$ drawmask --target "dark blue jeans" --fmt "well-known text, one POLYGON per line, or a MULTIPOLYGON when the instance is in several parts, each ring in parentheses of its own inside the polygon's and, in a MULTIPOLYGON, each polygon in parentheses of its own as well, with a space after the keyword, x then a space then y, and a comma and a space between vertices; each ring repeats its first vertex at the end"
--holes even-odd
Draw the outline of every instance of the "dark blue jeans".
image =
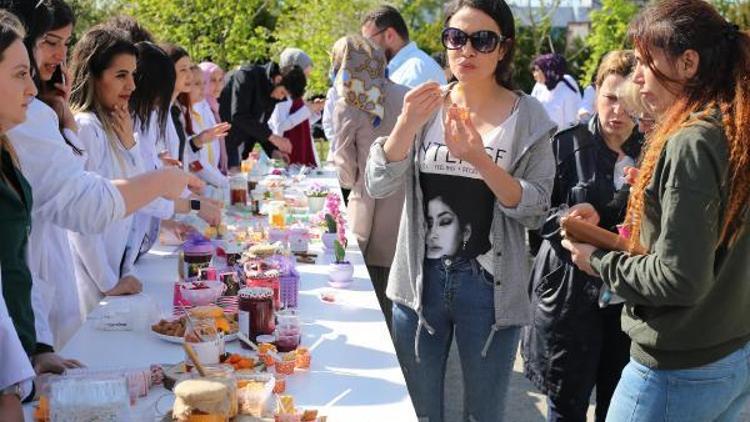
POLYGON ((510 327, 497 331, 487 349, 486 357, 481 356, 489 338, 495 321, 494 306, 494 285, 492 277, 473 259, 425 259, 424 269, 423 316, 435 333, 429 334, 426 328, 421 329, 417 343, 418 315, 411 309, 395 303, 393 309, 393 330, 394 342, 417 414, 421 419, 431 422, 442 422, 444 418, 444 406, 443 399, 446 361, 454 333, 456 337, 464 380, 464 421, 502 421, 506 395, 519 340, 519 327, 510 327))

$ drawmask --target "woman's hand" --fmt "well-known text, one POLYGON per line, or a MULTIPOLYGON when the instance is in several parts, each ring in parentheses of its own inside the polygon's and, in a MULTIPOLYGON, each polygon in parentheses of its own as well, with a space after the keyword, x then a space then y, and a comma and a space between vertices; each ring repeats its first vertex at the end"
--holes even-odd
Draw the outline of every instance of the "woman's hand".
POLYGON ((61 374, 68 368, 81 368, 85 366, 82 363, 74 359, 66 359, 54 353, 51 352, 47 353, 42 353, 32 356, 32 364, 37 375, 45 374, 48 373, 61 374))
POLYGON ((110 112, 113 118, 113 130, 118 137, 123 147, 128 150, 135 146, 133 119, 129 112, 127 104, 120 106, 115 106, 114 109, 110 112))
POLYGON ((466 110, 462 110, 453 103, 448 109, 443 121, 446 145, 453 156, 474 165, 481 159, 487 157, 482 138, 471 121, 466 110))
POLYGON ((639 172, 639 169, 635 167, 627 166, 624 169, 624 174, 626 183, 632 186, 634 186, 637 180, 639 172))
POLYGON ((68 70, 64 62, 60 66, 63 76, 64 83, 58 83, 54 84, 55 90, 42 95, 40 98, 54 110, 58 117, 60 123, 62 127, 67 128, 77 133, 77 124, 69 105, 69 101, 72 84, 72 80, 69 75, 68 70))
POLYGON ((407 92, 404 98, 402 110, 399 119, 402 123, 415 131, 424 126, 429 119, 440 106, 443 101, 443 96, 438 83, 434 82, 426 82, 407 92))
POLYGON ((285 154, 291 154, 293 147, 291 141, 287 138, 271 134, 268 139, 278 150, 285 154))
POLYGON ((219 201, 204 197, 198 196, 194 198, 197 199, 201 202, 200 209, 198 212, 198 216, 208 224, 211 226, 217 226, 221 224, 223 203, 219 201))
POLYGON ((140 293, 142 290, 142 283, 136 278, 132 276, 125 276, 119 280, 117 284, 111 289, 103 294, 107 296, 120 296, 136 294, 140 293))
POLYGON ((231 124, 223 122, 203 131, 198 135, 194 138, 194 142, 200 147, 212 142, 216 139, 223 138, 227 136, 231 128, 231 124))
POLYGON ((198 190, 202 190, 205 185, 204 182, 195 176, 188 173, 177 167, 170 167, 159 170, 162 189, 161 196, 165 198, 173 201, 180 198, 186 187, 192 191, 198 190))
POLYGON ((590 224, 594 225, 598 225, 600 221, 600 217, 598 213, 595 208, 591 204, 587 203, 580 203, 570 207, 567 216, 569 218, 575 218, 580 219, 590 224))
POLYGON ((588 244, 575 242, 567 238, 562 240, 562 246, 570 252, 572 262, 582 271, 594 277, 599 277, 590 265, 590 258, 592 254, 596 249, 594 246, 588 244))

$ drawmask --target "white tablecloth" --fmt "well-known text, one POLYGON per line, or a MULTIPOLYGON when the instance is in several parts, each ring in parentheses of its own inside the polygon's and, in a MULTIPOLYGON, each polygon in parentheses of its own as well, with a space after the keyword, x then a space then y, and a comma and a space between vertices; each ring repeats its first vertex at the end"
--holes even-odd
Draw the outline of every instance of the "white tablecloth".
MULTIPOLYGON (((346 256, 355 266, 355 281, 349 289, 341 290, 327 286, 327 263, 331 258, 322 253, 320 243, 311 243, 311 251, 319 253, 317 265, 297 264, 301 275, 299 309, 303 323, 303 345, 312 346, 312 365, 310 371, 298 371, 287 379, 287 393, 294 395, 298 408, 319 409, 331 421, 406 421, 417 420, 395 352, 361 255, 355 242, 351 242, 346 256), (333 291, 335 303, 321 302, 320 293, 333 291)), ((94 328, 99 309, 94 312, 61 352, 63 356, 80 360, 92 368, 129 367, 145 367, 155 363, 174 364, 185 358, 181 346, 162 341, 150 334, 145 324, 134 331, 120 332, 101 331, 94 328)), ((172 248, 158 247, 137 263, 138 273, 145 286, 142 297, 117 298, 134 304, 153 301, 165 315, 171 313, 173 284, 177 276, 177 258, 172 248)), ((137 420, 154 420, 171 408, 173 398, 168 391, 158 388, 136 405, 137 420)), ((241 352, 239 342, 227 344, 228 352, 241 352)), ((318 181, 335 186, 335 180, 329 177, 318 181)))

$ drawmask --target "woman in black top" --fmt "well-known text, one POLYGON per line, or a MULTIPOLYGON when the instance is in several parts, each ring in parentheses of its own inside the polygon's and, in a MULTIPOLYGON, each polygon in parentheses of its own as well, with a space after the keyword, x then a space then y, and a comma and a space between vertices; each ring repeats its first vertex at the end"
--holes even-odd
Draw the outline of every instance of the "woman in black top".
POLYGON ((571 262, 569 253, 562 248, 558 219, 569 205, 573 210, 593 204, 601 217, 600 226, 614 232, 623 218, 629 190, 624 180, 624 167, 634 165, 640 152, 642 138, 618 98, 618 90, 634 67, 634 54, 629 51, 613 51, 601 63, 596 79, 597 93, 594 117, 588 122, 558 133, 553 140, 557 169, 552 198, 553 212, 541 230, 543 242, 535 261, 531 277, 530 293, 535 314, 532 325, 525 330, 522 349, 525 361, 525 374, 548 398, 548 421, 585 421, 591 392, 596 384, 596 421, 604 421, 610 399, 629 356, 629 339, 620 329, 620 314, 622 306, 617 299, 608 298, 609 292, 602 289, 601 281, 577 269, 571 262))

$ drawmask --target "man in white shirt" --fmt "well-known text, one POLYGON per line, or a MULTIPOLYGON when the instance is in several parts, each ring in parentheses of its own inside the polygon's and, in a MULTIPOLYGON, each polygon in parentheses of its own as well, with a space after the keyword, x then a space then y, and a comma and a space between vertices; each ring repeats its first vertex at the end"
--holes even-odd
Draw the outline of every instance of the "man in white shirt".
POLYGON ((361 26, 362 36, 368 39, 383 49, 389 62, 387 68, 389 78, 395 83, 413 88, 425 82, 434 81, 442 85, 446 84, 445 73, 436 61, 409 39, 409 33, 405 22, 398 10, 391 6, 384 5, 377 8, 366 15, 361 26))

